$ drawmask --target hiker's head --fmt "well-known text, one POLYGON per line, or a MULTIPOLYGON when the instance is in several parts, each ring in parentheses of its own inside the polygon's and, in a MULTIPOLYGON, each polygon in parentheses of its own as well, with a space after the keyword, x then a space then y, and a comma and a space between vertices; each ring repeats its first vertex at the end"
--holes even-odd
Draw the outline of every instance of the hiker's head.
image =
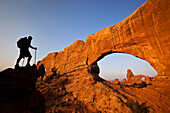
POLYGON ((29 36, 28 39, 31 40, 32 40, 32 36, 29 36))

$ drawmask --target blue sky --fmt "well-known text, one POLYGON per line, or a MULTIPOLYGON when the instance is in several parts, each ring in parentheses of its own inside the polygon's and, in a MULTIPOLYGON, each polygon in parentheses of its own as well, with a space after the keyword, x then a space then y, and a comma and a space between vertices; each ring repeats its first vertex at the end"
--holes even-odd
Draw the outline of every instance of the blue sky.
MULTIPOLYGON (((76 40, 81 40, 85 41, 88 35, 93 34, 102 29, 106 27, 114 25, 127 17, 147 0, 0 0, 0 50, 1 54, 0 57, 0 70, 10 67, 14 67, 17 57, 18 59, 19 50, 16 46, 16 43, 19 38, 30 35, 33 36, 32 45, 38 47, 37 60, 43 59, 48 53, 60 51, 69 46, 76 40)), ((107 57, 98 62, 104 76, 111 74, 115 72, 105 71, 103 70, 107 69, 113 70, 115 67, 111 65, 112 69, 109 68, 107 63, 107 57)), ((140 69, 132 69, 136 74, 141 73, 140 68, 142 72, 144 68, 148 66, 142 67, 137 65, 140 69)), ((109 61, 110 63, 114 59, 120 60, 120 56, 124 56, 124 54, 116 56, 107 56, 112 57, 109 61)), ((125 69, 115 69, 120 71, 118 75, 123 75, 128 67, 125 69)), ((131 56, 125 55, 128 57, 122 57, 127 61, 133 62, 131 56)), ((148 68, 145 70, 149 70, 150 73, 155 74, 153 69, 148 68)), ((30 50, 34 58, 34 50, 30 50)), ((32 58, 32 63, 34 61, 32 58)))

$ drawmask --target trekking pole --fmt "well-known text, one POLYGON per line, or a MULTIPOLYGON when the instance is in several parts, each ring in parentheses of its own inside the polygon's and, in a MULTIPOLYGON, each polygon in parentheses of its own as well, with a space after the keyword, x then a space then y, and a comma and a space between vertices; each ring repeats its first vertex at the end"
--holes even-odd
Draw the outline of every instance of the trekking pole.
POLYGON ((35 55, 34 64, 36 64, 36 49, 35 51, 35 55))
POLYGON ((23 68, 25 57, 23 59, 22 66, 23 68))

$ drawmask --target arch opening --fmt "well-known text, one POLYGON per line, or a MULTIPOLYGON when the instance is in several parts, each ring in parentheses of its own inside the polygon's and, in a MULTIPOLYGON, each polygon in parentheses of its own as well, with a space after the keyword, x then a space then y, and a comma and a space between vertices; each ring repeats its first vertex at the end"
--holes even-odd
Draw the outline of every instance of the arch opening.
POLYGON ((151 77, 158 75, 157 71, 146 61, 132 55, 124 53, 113 53, 106 56, 104 56, 98 60, 98 65, 100 69, 100 71, 99 76, 104 79, 108 81, 112 81, 118 78, 120 82, 121 81, 125 78, 127 79, 126 74, 128 69, 130 69, 134 75, 145 75, 151 77))
POLYGON ((143 76, 141 79, 144 83, 145 79, 143 76))

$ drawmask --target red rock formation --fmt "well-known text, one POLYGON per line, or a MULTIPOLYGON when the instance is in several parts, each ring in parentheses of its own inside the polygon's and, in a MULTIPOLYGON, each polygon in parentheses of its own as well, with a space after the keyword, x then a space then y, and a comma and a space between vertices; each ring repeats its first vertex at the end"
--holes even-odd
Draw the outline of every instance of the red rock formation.
POLYGON ((47 82, 37 82, 37 86, 38 90, 42 92, 43 95, 46 99, 46 103, 47 113, 54 111, 59 112, 64 112, 68 113, 73 112, 81 112, 81 113, 85 112, 90 113, 104 112, 111 113, 109 112, 118 113, 132 113, 136 110, 140 110, 138 112, 142 113, 141 109, 145 111, 142 112, 147 113, 147 109, 151 113, 170 113, 170 103, 169 99, 170 95, 170 79, 166 78, 159 78, 163 76, 153 77, 151 82, 149 85, 144 83, 137 85, 138 84, 129 86, 125 84, 116 85, 111 82, 104 81, 100 82, 94 80, 88 70, 84 69, 82 70, 73 72, 69 75, 55 76, 47 82), (134 105, 137 99, 138 103, 139 101, 139 105, 134 105))
POLYGON ((127 72, 126 76, 128 80, 127 85, 140 84, 144 82, 147 84, 150 84, 151 80, 150 80, 149 76, 141 75, 135 75, 134 77, 134 75, 130 69, 128 69, 127 72), (143 81, 142 78, 146 79, 143 81))
POLYGON ((115 79, 113 83, 116 85, 119 85, 120 83, 121 82, 117 79, 115 79))
POLYGON ((120 95, 107 85, 105 83, 101 82, 95 81, 89 72, 85 69, 83 70, 74 72, 72 76, 68 78, 70 83, 65 85, 67 92, 72 92, 73 96, 78 100, 79 100, 85 104, 90 111, 96 112, 98 111, 110 113, 108 112, 118 112, 127 113, 131 113, 131 110, 123 103, 128 101, 126 99, 126 98, 121 95, 120 95))
POLYGON ((138 84, 140 84, 144 82, 147 84, 150 84, 151 80, 150 80, 149 76, 141 75, 137 75, 133 76, 129 81, 128 79, 127 85, 138 84), (142 78, 146 78, 145 79, 143 82, 142 78))
POLYGON ((85 55, 83 50, 84 46, 84 42, 79 40, 77 41, 76 41, 70 46, 65 48, 64 51, 61 51, 48 54, 48 56, 43 59, 43 60, 36 65, 40 66, 40 64, 44 64, 44 65, 46 69, 47 74, 51 74, 52 68, 56 68, 58 72, 59 70, 60 72, 61 73, 66 73, 73 72, 82 68, 89 67, 86 65, 86 61, 87 59, 85 55))
POLYGON ((31 67, 29 68, 21 68, 18 70, 11 69, 7 69, 1 72, 0 73, 0 112, 3 113, 45 113, 45 101, 43 97, 40 92, 36 90, 35 85, 37 77, 40 77, 35 75, 38 75, 38 69, 37 71, 36 67, 31 67))
MULTIPOLYGON (((44 64, 48 75, 52 73, 51 69, 55 67, 60 74, 66 73, 74 75, 69 79, 70 83, 65 86, 67 92, 72 92, 73 96, 88 106, 88 109, 95 111, 92 109, 99 110, 105 112, 112 112, 110 111, 119 112, 132 112, 124 105, 127 101, 126 97, 131 98, 134 102, 137 98, 141 103, 145 103, 154 110, 162 111, 166 111, 163 107, 163 102, 167 103, 166 108, 170 105, 166 99, 166 97, 168 94, 160 89, 158 90, 152 86, 146 89, 136 90, 130 88, 125 86, 126 91, 118 89, 120 92, 118 93, 114 90, 115 86, 112 84, 100 82, 97 81, 102 79, 97 75, 100 71, 97 65, 97 62, 107 55, 113 53, 121 52, 122 53, 127 53, 148 61, 154 69, 158 72, 159 76, 162 75, 170 76, 170 62, 168 59, 170 56, 169 52, 170 48, 169 42, 170 32, 170 20, 169 16, 170 12, 170 7, 169 9, 170 1, 168 0, 149 0, 145 3, 124 20, 117 24, 113 26, 105 28, 94 34, 88 36, 85 42, 81 41, 77 41, 62 51, 48 54, 48 56, 43 59, 36 65, 44 64), (158 92, 160 91, 164 93, 165 97, 164 97, 158 92), (155 103, 153 103, 154 98, 156 98, 159 96, 160 99, 156 99, 155 103), (147 95, 153 100, 147 99, 149 98, 144 96, 147 95), (152 96, 152 92, 154 92, 155 96, 152 96), (125 96, 119 94, 121 93, 125 96), (140 95, 141 90, 142 92, 140 95), (146 93, 150 92, 149 94, 146 93)), ((169 84, 164 85, 169 87, 169 84)), ((159 85, 155 87, 159 88, 159 85)))
POLYGON ((126 82, 126 78, 124 78, 121 83, 122 84, 126 84, 127 80, 126 82))
POLYGON ((170 75, 170 62, 168 59, 170 56, 169 52, 170 48, 169 42, 170 32, 169 34, 170 24, 170 20, 169 18, 170 10, 169 6, 170 2, 169 0, 149 0, 145 3, 124 20, 117 24, 113 26, 104 28, 95 34, 89 35, 84 43, 83 41, 76 41, 70 46, 66 48, 62 51, 50 54, 41 61, 38 65, 42 63, 44 64, 47 70, 47 73, 50 73, 53 67, 57 68, 62 73, 67 73, 71 72, 85 68, 90 67, 97 64, 97 62, 105 56, 109 54, 118 52, 131 54, 147 61, 155 68, 159 75, 170 75))
POLYGON ((128 69, 127 72, 126 76, 128 80, 129 81, 133 76, 134 78, 134 75, 130 69, 128 69))
POLYGON ((170 12, 170 7, 169 9, 170 1, 168 0, 149 0, 145 3, 124 20, 117 24, 113 26, 105 28, 95 34, 89 35, 85 41, 84 50, 88 59, 87 63, 90 65, 98 61, 108 54, 118 52, 131 54, 147 61, 153 66, 160 76, 161 75, 170 75, 170 62, 168 59, 170 56, 169 52, 170 48, 169 41, 170 33, 169 28, 170 30, 170 20, 169 16, 170 12))

